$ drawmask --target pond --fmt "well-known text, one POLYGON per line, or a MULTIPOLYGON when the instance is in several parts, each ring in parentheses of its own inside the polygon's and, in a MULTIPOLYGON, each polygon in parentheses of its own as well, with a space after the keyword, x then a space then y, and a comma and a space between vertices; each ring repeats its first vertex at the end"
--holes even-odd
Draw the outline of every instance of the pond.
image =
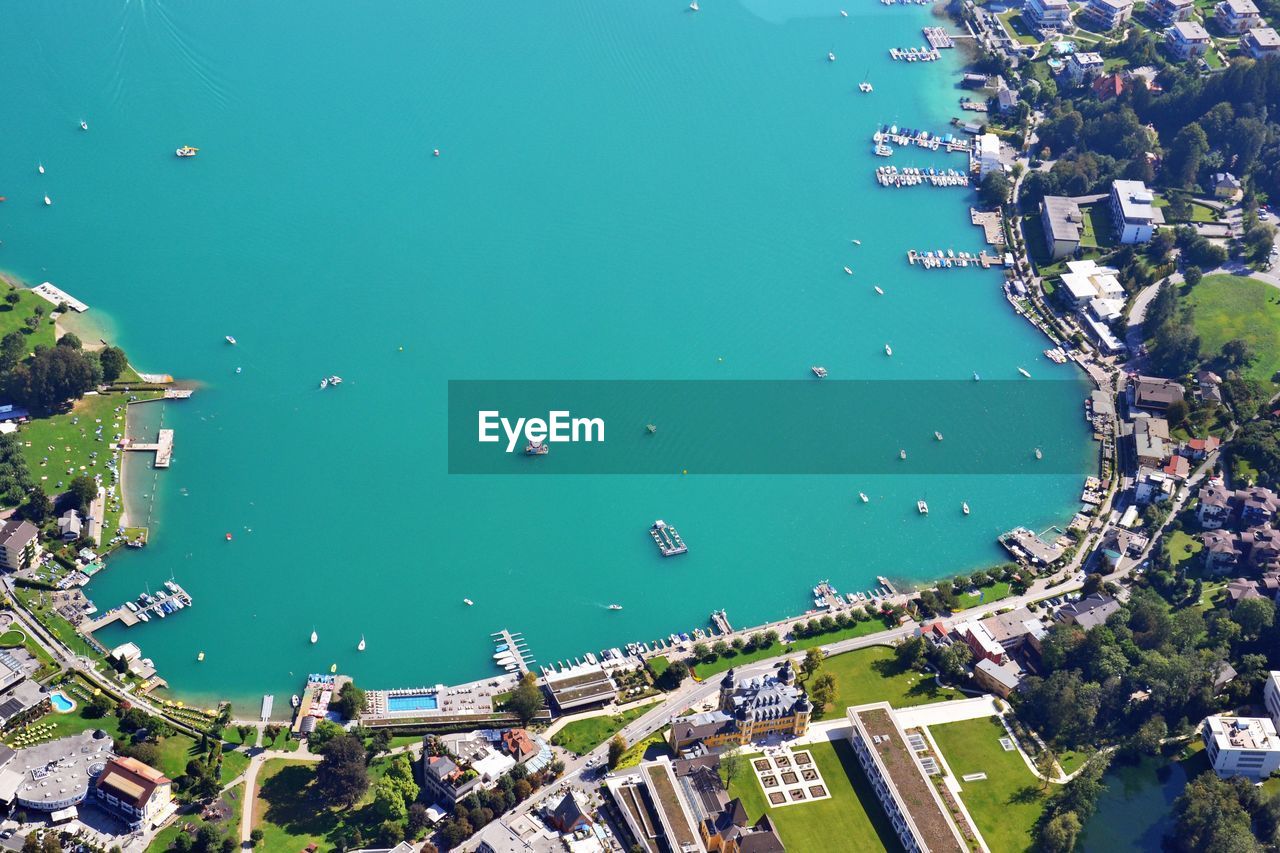
POLYGON ((1181 761, 1175 757, 1147 757, 1135 763, 1115 762, 1102 779, 1106 787, 1099 800, 1096 812, 1084 827, 1077 848, 1084 851, 1148 851, 1161 849, 1163 837, 1173 829, 1173 803, 1182 792, 1188 780, 1208 768, 1203 753, 1198 752, 1181 761))

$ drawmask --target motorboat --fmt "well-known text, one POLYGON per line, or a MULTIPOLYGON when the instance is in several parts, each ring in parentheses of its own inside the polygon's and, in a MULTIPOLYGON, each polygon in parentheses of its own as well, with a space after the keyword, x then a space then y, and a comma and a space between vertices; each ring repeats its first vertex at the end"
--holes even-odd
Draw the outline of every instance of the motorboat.
POLYGON ((1042 450, 1038 447, 1034 451, 1035 458, 1039 460, 1043 458, 1042 450))
POLYGON ((235 372, 236 374, 240 374, 242 372, 242 368, 238 366, 237 368, 236 366, 235 372))
POLYGON ((879 295, 884 295, 884 290, 878 285, 874 287, 875 292, 879 295))
POLYGON ((366 648, 366 642, 364 636, 362 635, 357 647, 357 651, 364 651, 366 648))
POLYGON ((47 195, 45 195, 43 199, 44 205, 48 206, 52 204, 51 198, 47 195))
POLYGON ((840 10, 840 14, 842 18, 843 17, 847 18, 848 14, 846 10, 840 10))
POLYGON ((858 239, 853 239, 852 238, 851 243, 858 246, 861 246, 862 242, 858 239))
POLYGON ((38 172, 39 174, 43 174, 45 173, 45 169, 42 164, 43 163, 39 163, 37 169, 38 167, 38 172))
POLYGON ((937 441, 941 441, 943 440, 943 436, 939 431, 935 431, 934 436, 937 441))
POLYGON ((905 449, 900 449, 899 454, 899 458, 902 460, 906 460, 907 456, 905 449))
POLYGON ((847 275, 853 275, 853 273, 852 269, 848 266, 844 266, 843 268, 847 275))
POLYGON ((184 146, 177 148, 175 152, 176 156, 181 158, 195 157, 200 149, 190 146, 184 145, 184 146))
POLYGON ((204 651, 200 651, 197 656, 197 661, 201 662, 205 659, 205 655, 204 651))
POLYGON ((873 85, 865 81, 860 83, 858 87, 861 92, 865 93, 869 93, 873 92, 873 85))
POLYGON ((884 349, 886 356, 892 356, 893 354, 890 344, 886 343, 884 349))
POLYGON ((833 62, 836 60, 836 56, 833 52, 829 52, 827 56, 829 62, 833 62))
POLYGON ((610 604, 607 608, 611 611, 620 611, 623 609, 621 605, 615 604, 610 604))
POLYGON ((688 7, 690 11, 696 12, 700 10, 699 4, 698 4, 697 0, 693 0, 688 7))
POLYGON ((977 372, 973 372, 973 380, 976 381, 980 381, 981 377, 980 376, 977 372))
POLYGON ((967 502, 962 502, 962 511, 965 516, 970 515, 970 508, 967 502))
POLYGON ((290 701, 292 707, 296 708, 300 706, 301 702, 301 698, 297 694, 293 694, 290 701))
POLYGON ((321 379, 318 387, 322 390, 326 389, 329 385, 329 381, 326 377, 321 379))
POLYGON ((136 617, 142 622, 150 622, 150 616, 144 612, 139 612, 136 617))
POLYGON ((821 366, 815 366, 811 367, 812 373, 819 379, 825 378, 828 376, 828 372, 826 368, 821 366))
POLYGON ((541 441, 530 441, 525 448, 525 454, 531 456, 536 456, 547 455, 549 452, 549 445, 541 441))
POLYGON ((79 123, 82 131, 86 131, 89 129, 86 121, 82 119, 79 123))
POLYGON ((927 503, 923 500, 917 500, 917 506, 918 512, 923 515, 927 515, 929 510, 927 503))
POLYGON ((225 335, 225 339, 228 344, 235 345, 237 342, 234 337, 230 335, 225 335))
POLYGON ((470 599, 468 598, 464 598, 463 603, 468 606, 473 606, 474 602, 470 599))
POLYGON ((1027 378, 1031 378, 1031 374, 1025 369, 1021 367, 1018 367, 1017 370, 1023 377, 1027 378))
POLYGON ((865 492, 859 492, 859 497, 862 502, 865 503, 869 502, 869 499, 865 492))
POLYGON ((313 645, 318 642, 318 636, 317 632, 313 629, 310 636, 310 641, 313 645))

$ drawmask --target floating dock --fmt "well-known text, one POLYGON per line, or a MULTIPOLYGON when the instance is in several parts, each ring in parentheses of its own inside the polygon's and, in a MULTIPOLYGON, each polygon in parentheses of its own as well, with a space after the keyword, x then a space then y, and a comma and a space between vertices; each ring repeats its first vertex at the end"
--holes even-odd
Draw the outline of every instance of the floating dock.
POLYGON ((725 635, 733 633, 733 629, 727 617, 726 611, 722 609, 721 610, 712 612, 710 616, 711 623, 720 634, 725 635))
POLYGON ((189 399, 194 393, 193 389, 166 389, 164 393, 164 399, 168 400, 189 399))
POLYGON ((651 535, 657 545, 662 556, 669 557, 687 552, 687 547, 674 527, 667 525, 663 520, 656 520, 650 529, 651 535))
POLYGON ((35 293, 56 306, 64 304, 69 308, 79 313, 83 313, 89 311, 89 306, 71 296, 50 282, 45 281, 31 290, 35 293))
POLYGON ((954 48, 955 43, 952 37, 941 27, 923 27, 922 32, 930 47, 936 51, 942 49, 954 48))
POLYGON ((876 180, 881 186, 889 188, 899 188, 917 186, 950 187, 966 188, 970 186, 969 174, 952 169, 945 169, 910 167, 899 168, 894 166, 883 166, 876 169, 876 180))
POLYGON ((261 705, 260 718, 262 722, 269 722, 273 708, 274 698, 273 694, 267 694, 263 696, 261 705))
POLYGON ((922 252, 912 249, 907 252, 908 262, 913 265, 918 263, 926 269, 963 268, 971 267, 988 269, 994 266, 998 267, 1003 263, 999 257, 988 254, 984 251, 974 254, 966 252, 957 253, 952 251, 944 252, 940 250, 922 252))
POLYGON ((921 130, 908 128, 900 128, 896 125, 881 125, 872 136, 873 143, 892 142, 901 146, 915 146, 934 151, 944 150, 950 153, 971 153, 972 146, 969 140, 956 137, 949 133, 940 135, 921 130))
POLYGON ((934 48, 923 47, 897 48, 890 48, 889 53, 891 58, 897 61, 914 62, 929 62, 936 61, 941 58, 941 53, 934 48))
POLYGON ((1002 217, 999 211, 980 211, 975 208, 970 208, 971 223, 983 229, 985 242, 993 246, 1003 246, 1005 242, 1002 217))
POLYGON ((530 653, 528 646, 520 632, 509 632, 505 628, 491 635, 495 643, 496 651, 494 656, 495 664, 504 669, 526 673, 531 671, 531 664, 536 662, 530 653))
POLYGON ((166 468, 170 466, 174 440, 174 429, 160 429, 158 435, 158 441, 153 443, 138 442, 130 441, 123 444, 123 451, 155 452, 154 468, 166 468))
POLYGON ((148 593, 141 594, 136 601, 116 607, 96 619, 83 621, 78 628, 82 633, 89 634, 118 621, 126 627, 131 627, 154 618, 161 619, 172 613, 193 605, 193 599, 183 588, 173 581, 166 581, 166 591, 158 592, 154 597, 148 593))

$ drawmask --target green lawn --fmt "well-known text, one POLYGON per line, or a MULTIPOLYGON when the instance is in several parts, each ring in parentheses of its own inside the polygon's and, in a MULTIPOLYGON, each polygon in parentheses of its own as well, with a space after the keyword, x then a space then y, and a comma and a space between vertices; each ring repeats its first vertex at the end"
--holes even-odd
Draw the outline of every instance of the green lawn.
POLYGON ((1111 214, 1109 201, 1105 199, 1101 201, 1080 205, 1083 218, 1083 228, 1081 236, 1081 246, 1085 248, 1110 248, 1116 246, 1113 219, 1111 214))
POLYGON ((230 837, 239 848, 241 808, 244 786, 240 783, 222 794, 221 798, 231 812, 227 821, 204 821, 194 814, 180 816, 156 836, 146 849, 146 853, 162 853, 172 847, 179 834, 189 825, 193 828, 188 834, 193 840, 200 826, 208 823, 216 827, 224 837, 230 837))
MULTIPOLYGON (((259 853, 297 853, 313 842, 325 850, 334 849, 336 840, 344 835, 351 826, 359 827, 365 838, 375 838, 380 820, 369 807, 373 796, 373 785, 362 800, 353 810, 332 810, 319 802, 312 788, 318 763, 287 759, 271 759, 263 764, 258 776, 259 788, 253 810, 253 827, 263 829, 264 840, 255 850, 259 853)), ((371 778, 377 778, 380 770, 385 771, 385 762, 375 762, 371 769, 371 778)))
POLYGON ((1022 45, 1038 45, 1041 41, 1033 35, 1023 19, 1021 13, 1017 10, 1010 10, 997 16, 1010 36, 1022 45))
POLYGON ((644 739, 633 744, 628 748, 619 761, 618 768, 623 769, 638 766, 652 748, 659 747, 659 751, 671 758, 675 757, 667 742, 670 728, 665 726, 644 739))
POLYGON ((990 717, 930 727, 930 732, 956 779, 962 785, 961 798, 993 853, 1021 853, 1032 848, 1034 826, 1043 809, 1045 796, 1041 781, 1032 774, 1017 751, 1004 751, 998 740, 1007 734, 997 718, 990 717), (980 772, 988 774, 986 780, 962 782, 962 776, 980 772))
POLYGON ((592 717, 568 723, 553 736, 552 743, 580 755, 585 754, 606 741, 632 721, 652 708, 648 705, 629 709, 613 716, 592 717))
POLYGON ((669 659, 665 656, 661 655, 657 655, 648 659, 648 665, 655 679, 660 678, 670 665, 669 659))
POLYGON ((847 628, 797 640, 790 644, 778 644, 749 653, 732 653, 709 663, 700 663, 693 667, 694 675, 701 680, 705 680, 730 668, 834 642, 845 639, 862 636, 886 630, 884 623, 877 619, 871 619, 847 628))
POLYGON ((1240 276, 1219 274, 1205 276, 1186 298, 1194 310, 1194 325, 1206 357, 1216 356, 1225 342, 1238 338, 1245 340, 1257 356, 1256 361, 1244 372, 1250 377, 1267 383, 1280 369, 1280 292, 1264 283, 1240 276))
POLYGON ((826 714, 837 717, 843 716, 847 707, 886 700, 894 708, 899 708, 963 697, 955 689, 938 687, 932 675, 911 670, 903 670, 897 665, 893 649, 885 646, 874 646, 828 657, 819 671, 832 674, 836 680, 836 696, 826 714))
POLYGON ((12 306, 0 299, 0 338, 14 331, 19 331, 27 337, 28 353, 39 345, 52 346, 56 343, 54 323, 47 318, 55 310, 55 306, 26 288, 16 287, 6 281, 0 280, 0 293, 6 296, 11 292, 19 293, 19 301, 12 306), (35 332, 30 332, 26 326, 27 320, 36 312, 37 308, 42 309, 44 318, 35 332))
POLYGON ((831 794, 830 799, 770 808, 754 774, 744 761, 742 771, 731 781, 730 794, 741 798, 752 822, 767 812, 774 822, 788 853, 825 853, 837 850, 869 851, 884 850, 900 851, 901 847, 849 744, 842 739, 808 746, 831 794))
POLYGON ((1088 760, 1092 753, 1083 751, 1069 750, 1064 750, 1056 754, 1059 765, 1064 773, 1069 775, 1082 766, 1088 760))
POLYGON ((1166 545, 1170 558, 1171 566, 1175 568, 1180 564, 1192 558, 1202 550, 1203 545, 1199 540, 1182 530, 1176 530, 1168 535, 1166 545))
POLYGON ((5 734, 5 743, 13 745, 18 733, 44 725, 52 725, 52 729, 44 740, 52 740, 77 734, 90 729, 101 729, 113 738, 120 737, 119 719, 110 713, 103 717, 94 719, 83 716, 84 703, 78 700, 78 707, 68 714, 51 712, 25 727, 21 727, 5 734))
POLYGON ((1180 219, 1172 217, 1168 211, 1169 203, 1167 197, 1161 196, 1156 199, 1154 206, 1163 209, 1167 221, 1172 223, 1177 222, 1191 222, 1210 223, 1215 222, 1215 211, 1208 206, 1193 200, 1190 203, 1190 214, 1188 218, 1180 219))
POLYGON ((979 588, 979 594, 964 593, 958 596, 958 609, 964 609, 997 601, 1009 596, 1011 591, 1011 584, 1002 581, 979 588))

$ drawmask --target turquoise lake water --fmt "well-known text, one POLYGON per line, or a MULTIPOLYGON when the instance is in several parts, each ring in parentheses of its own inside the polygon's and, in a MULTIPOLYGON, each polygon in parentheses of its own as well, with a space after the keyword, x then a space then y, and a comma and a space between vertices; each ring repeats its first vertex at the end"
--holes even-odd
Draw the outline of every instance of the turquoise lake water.
MULTIPOLYGON (((957 111, 956 54, 934 64, 891 63, 888 47, 920 45, 931 11, 849 0, 845 19, 836 0, 707 1, 696 15, 680 0, 658 3, 219 2, 48 2, 0 8, 6 40, 0 154, 0 266, 35 284, 48 279, 84 301, 140 368, 203 382, 196 398, 163 411, 177 441, 171 470, 130 469, 154 544, 115 558, 88 593, 105 610, 174 575, 196 598, 191 610, 127 631, 183 697, 251 699, 296 692, 300 675, 336 664, 368 686, 406 686, 477 678, 491 673, 490 631, 522 630, 541 662, 702 625, 714 607, 744 625, 803 611, 812 584, 827 577, 842 590, 869 589, 877 575, 920 580, 998 562, 997 531, 1066 523, 1093 453, 1079 408, 1087 390, 1074 371, 1043 359, 1044 340, 1008 308, 996 272, 925 272, 905 265, 907 248, 981 249, 964 190, 879 189, 869 137, 879 121, 940 131, 957 111), (1016 379, 1019 364, 1059 391, 1029 435, 990 434, 1079 455, 1057 476, 613 476, 547 477, 449 476, 444 418, 448 379, 759 379, 807 381, 813 363, 844 379, 1016 379), (662 561, 645 531, 656 517, 677 524, 691 551, 662 561), (918 517, 913 502, 924 493, 935 507, 974 507, 918 517), (318 379, 337 372, 342 388, 318 392, 318 379), (184 143, 202 149, 195 160, 172 155, 184 143)), ((964 168, 962 157, 900 150, 893 164, 964 168)), ((151 429, 161 412, 148 408, 134 429, 151 429)), ((983 412, 958 409, 947 418, 981 420, 983 412)))

